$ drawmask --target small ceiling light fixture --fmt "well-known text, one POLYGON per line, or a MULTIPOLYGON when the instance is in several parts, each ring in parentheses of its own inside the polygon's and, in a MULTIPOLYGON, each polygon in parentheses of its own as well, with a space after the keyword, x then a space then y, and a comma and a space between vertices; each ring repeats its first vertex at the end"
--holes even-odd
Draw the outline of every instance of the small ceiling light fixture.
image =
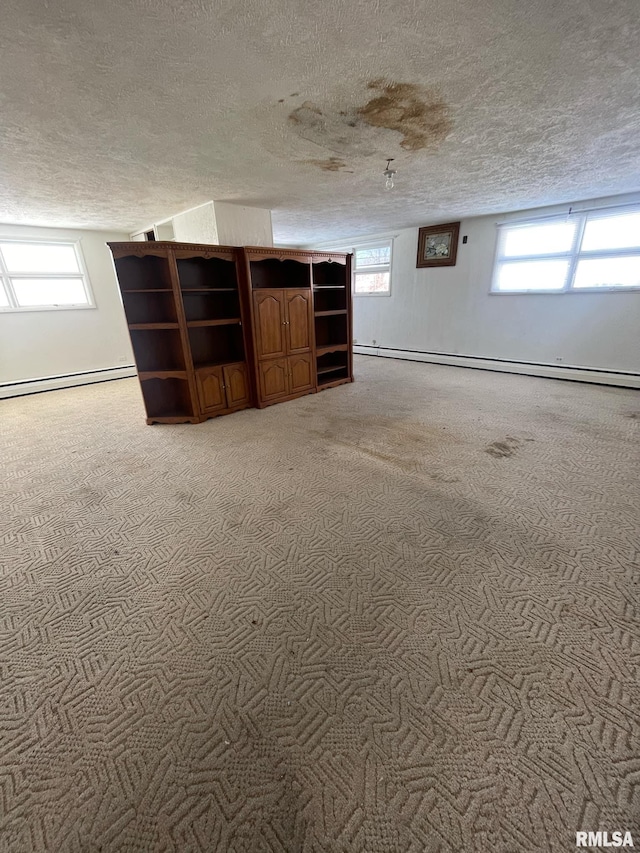
POLYGON ((387 161, 386 167, 383 173, 385 178, 385 190, 391 190, 394 186, 394 177, 397 173, 397 170, 391 168, 389 163, 393 162, 394 158, 388 158, 387 161))

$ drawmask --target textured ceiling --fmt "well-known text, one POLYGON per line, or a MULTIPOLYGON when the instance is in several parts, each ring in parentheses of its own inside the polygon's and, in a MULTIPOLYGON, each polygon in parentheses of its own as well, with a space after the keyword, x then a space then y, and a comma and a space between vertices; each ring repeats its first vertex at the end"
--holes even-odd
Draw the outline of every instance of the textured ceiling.
POLYGON ((167 0, 163 2, 75 0, 4 0, 0 14, 0 221, 130 229, 212 199, 272 208, 276 241, 298 243, 335 239, 459 217, 640 190, 640 8, 637 0, 527 0, 443 0, 375 2, 334 0, 288 3, 283 0, 167 0), (398 172, 395 190, 384 192, 382 173, 387 157, 394 157, 398 172))

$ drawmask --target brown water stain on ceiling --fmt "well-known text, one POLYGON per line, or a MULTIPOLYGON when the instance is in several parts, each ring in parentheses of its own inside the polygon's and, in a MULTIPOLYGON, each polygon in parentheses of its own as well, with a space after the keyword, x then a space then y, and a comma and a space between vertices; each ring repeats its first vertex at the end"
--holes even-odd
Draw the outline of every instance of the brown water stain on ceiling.
POLYGON ((327 172, 336 172, 344 170, 346 167, 346 162, 340 158, 335 157, 331 157, 326 159, 308 159, 302 162, 314 165, 327 172))
MULTIPOLYGON (((406 150, 436 149, 452 130, 453 124, 450 108, 435 90, 415 84, 376 79, 369 82, 367 88, 378 92, 363 105, 339 110, 327 110, 308 100, 289 113, 289 122, 297 135, 340 156, 331 158, 303 161, 328 171, 340 171, 346 164, 339 165, 339 161, 355 156, 369 156, 380 153, 380 142, 375 134, 378 128, 394 131, 403 136, 398 145, 406 150)), ((389 147, 385 140, 385 153, 389 147)))
POLYGON ((367 124, 397 131, 404 136, 400 144, 402 148, 412 151, 438 146, 451 132, 453 125, 449 107, 435 91, 414 84, 387 82, 383 80, 374 80, 369 83, 369 88, 381 93, 356 111, 367 124))

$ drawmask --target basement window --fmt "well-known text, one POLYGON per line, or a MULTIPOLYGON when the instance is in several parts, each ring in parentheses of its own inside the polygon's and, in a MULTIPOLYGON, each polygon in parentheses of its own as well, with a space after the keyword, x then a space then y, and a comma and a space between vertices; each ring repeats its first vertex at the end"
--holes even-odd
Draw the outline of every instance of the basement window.
POLYGON ((15 239, 0 240, 0 311, 24 311, 86 308, 94 307, 82 258, 79 244, 75 242, 49 242, 15 239))
POLYGON ((354 295, 390 295, 390 287, 392 248, 391 240, 365 246, 360 246, 353 249, 354 255, 353 273, 354 279, 354 295))
POLYGON ((616 291, 640 288, 640 206, 627 207, 624 211, 607 209, 550 217, 540 220, 499 225, 497 249, 492 288, 493 293, 550 293, 616 291))

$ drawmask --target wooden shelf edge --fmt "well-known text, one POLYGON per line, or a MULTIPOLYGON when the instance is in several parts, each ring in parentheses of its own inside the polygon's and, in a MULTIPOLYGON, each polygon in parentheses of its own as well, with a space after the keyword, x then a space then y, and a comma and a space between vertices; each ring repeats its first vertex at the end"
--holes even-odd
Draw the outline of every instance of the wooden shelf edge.
POLYGON ((172 293, 172 288, 132 288, 130 289, 122 289, 121 292, 124 295, 131 293, 172 293))
POLYGON ((129 324, 129 330, 170 330, 175 329, 176 331, 179 327, 178 322, 166 322, 162 323, 141 323, 129 324))
POLYGON ((272 286, 257 286, 253 284, 251 288, 252 293, 267 292, 274 290, 281 290, 285 291, 290 290, 305 290, 311 291, 312 287, 308 284, 289 284, 285 283, 279 283, 272 286))
POLYGON ((190 255, 198 256, 207 255, 215 256, 224 255, 235 255, 239 247, 213 244, 188 243, 173 241, 157 241, 108 241, 107 245, 114 251, 127 251, 131 253, 146 255, 155 254, 160 251, 164 253, 168 250, 186 252, 190 255))
POLYGON ((162 370, 140 371, 138 375, 140 382, 152 379, 174 379, 187 380, 187 370, 177 369, 175 370, 162 370))
POLYGON ((329 263, 337 263, 344 266, 349 253, 324 252, 317 250, 312 252, 312 264, 329 263))
POLYGON ((191 328, 226 325, 237 325, 241 323, 241 317, 235 317, 237 318, 232 318, 212 320, 187 320, 187 326, 191 328))
POLYGON ((321 317, 343 315, 347 315, 347 308, 343 309, 339 309, 322 311, 315 311, 315 317, 321 317))
POLYGON ((317 383, 318 391, 321 391, 344 384, 353 382, 353 377, 344 377, 339 379, 333 380, 329 382, 323 383, 317 383))
POLYGON ((146 422, 149 426, 156 423, 161 424, 197 423, 201 422, 200 418, 192 415, 188 415, 183 415, 163 416, 151 417, 147 417, 146 422))
POLYGON ((205 410, 202 413, 202 421, 232 414, 247 409, 255 407, 250 402, 242 403, 236 405, 223 408, 219 410, 209 412, 205 410))
POLYGON ((347 369, 347 365, 346 364, 342 365, 337 365, 324 367, 317 369, 316 373, 318 377, 319 376, 327 374, 339 372, 347 369))
POLYGON ((333 352, 348 351, 349 346, 346 342, 345 344, 338 344, 322 346, 316 346, 316 356, 320 356, 329 353, 333 352))
POLYGON ((200 364, 194 364, 194 369, 196 372, 208 370, 215 367, 221 367, 246 366, 246 361, 234 359, 235 360, 229 360, 200 364))
POLYGON ((243 249, 250 262, 259 262, 265 260, 280 260, 278 261, 290 260, 305 263, 311 266, 312 260, 312 253, 307 250, 302 250, 282 248, 258 247, 250 247, 244 246, 243 249))
POLYGON ((216 259, 233 262, 237 261, 237 247, 197 244, 171 243, 170 245, 174 252, 177 261, 187 260, 202 259, 207 260, 216 259))

